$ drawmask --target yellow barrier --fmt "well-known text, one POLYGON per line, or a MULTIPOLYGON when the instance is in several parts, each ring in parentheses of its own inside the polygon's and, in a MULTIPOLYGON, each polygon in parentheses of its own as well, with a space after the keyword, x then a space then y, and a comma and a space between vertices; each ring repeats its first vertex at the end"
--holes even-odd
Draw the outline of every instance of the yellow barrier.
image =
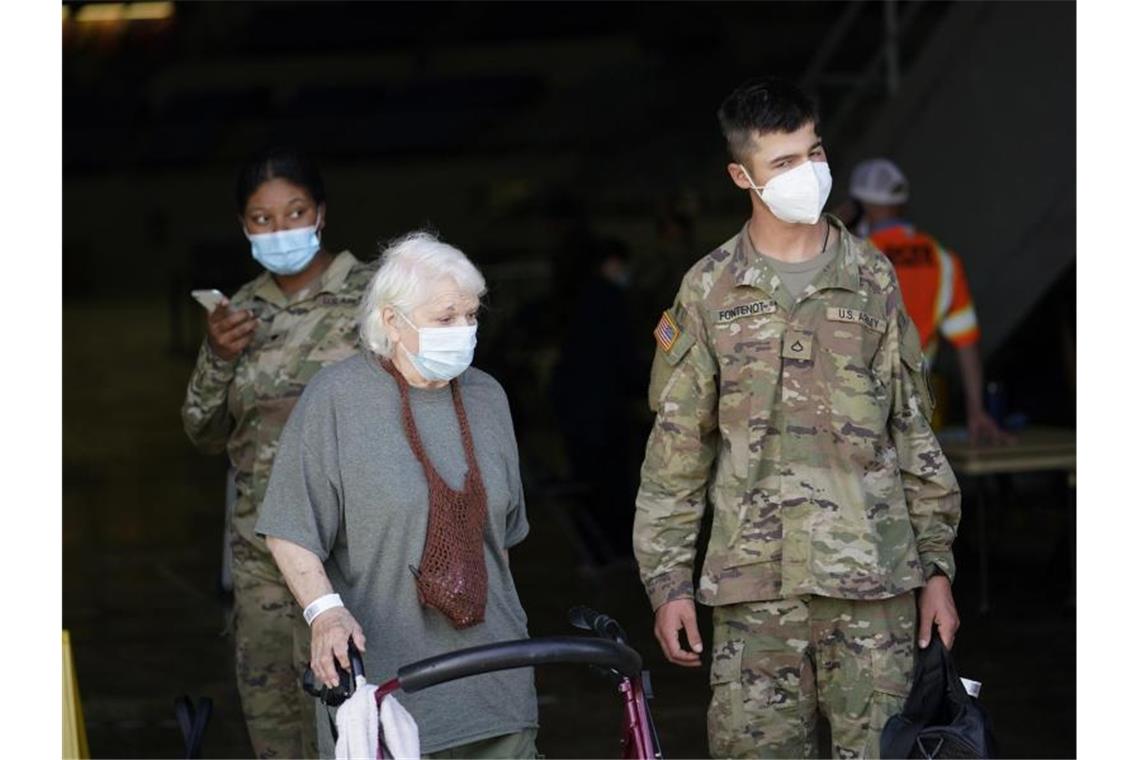
POLYGON ((90 757, 87 739, 69 633, 66 629, 62 631, 63 670, 63 718, 62 722, 63 732, 62 758, 81 758, 85 759, 90 757))

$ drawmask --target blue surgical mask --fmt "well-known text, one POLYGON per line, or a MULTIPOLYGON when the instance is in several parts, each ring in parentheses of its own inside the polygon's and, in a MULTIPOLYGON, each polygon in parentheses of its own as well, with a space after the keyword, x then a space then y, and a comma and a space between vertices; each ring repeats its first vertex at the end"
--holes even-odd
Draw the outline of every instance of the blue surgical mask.
POLYGON ((397 313, 419 334, 419 352, 414 354, 399 344, 416 370, 426 381, 450 381, 464 372, 472 363, 476 341, 477 325, 449 327, 418 327, 401 311, 397 309, 397 313))
POLYGON ((317 225, 288 229, 267 233, 246 235, 251 244, 252 255, 261 265, 274 274, 285 275, 297 274, 306 268, 320 249, 320 241, 317 225))

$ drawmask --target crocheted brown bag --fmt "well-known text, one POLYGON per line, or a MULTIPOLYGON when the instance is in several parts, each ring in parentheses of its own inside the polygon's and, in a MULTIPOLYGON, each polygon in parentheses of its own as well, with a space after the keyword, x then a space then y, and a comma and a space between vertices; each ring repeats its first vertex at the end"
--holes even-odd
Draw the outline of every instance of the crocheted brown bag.
POLYGON ((467 467, 462 492, 451 489, 431 464, 421 441, 411 410, 407 381, 389 361, 380 364, 395 378, 401 394, 403 425, 410 445, 424 472, 428 484, 429 508, 426 538, 418 569, 411 568, 415 577, 419 599, 422 605, 434 608, 446 616, 457 630, 472 626, 484 621, 487 592, 487 576, 484 555, 484 533, 487 516, 487 500, 484 486, 474 452, 471 433, 458 385, 453 379, 450 384, 453 403, 460 428, 467 467))

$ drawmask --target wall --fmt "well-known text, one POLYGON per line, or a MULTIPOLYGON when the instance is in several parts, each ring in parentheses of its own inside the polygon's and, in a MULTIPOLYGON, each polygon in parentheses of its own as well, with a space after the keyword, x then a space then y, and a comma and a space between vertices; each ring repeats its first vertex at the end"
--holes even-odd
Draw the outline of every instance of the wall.
POLYGON ((888 155, 900 164, 911 183, 910 217, 963 257, 982 325, 984 353, 993 352, 1076 257, 1076 83, 1075 4, 1059 2, 963 2, 952 7, 941 27, 929 38, 928 47, 905 78, 900 93, 858 144, 844 155, 845 168, 836 174, 846 185, 851 164, 865 156, 888 155))

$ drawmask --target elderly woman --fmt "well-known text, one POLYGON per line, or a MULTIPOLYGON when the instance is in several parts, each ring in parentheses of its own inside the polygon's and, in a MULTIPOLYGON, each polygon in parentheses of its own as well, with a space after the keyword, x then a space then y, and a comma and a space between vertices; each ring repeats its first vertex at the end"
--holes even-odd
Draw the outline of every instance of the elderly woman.
MULTIPOLYGON (((375 679, 392 676, 401 665, 456 649, 527 636, 526 622, 509 569, 507 551, 528 533, 511 416, 504 391, 494 379, 471 366, 484 279, 462 252, 424 232, 409 234, 386 249, 362 305, 359 329, 367 351, 320 371, 308 385, 283 434, 258 526, 311 627, 313 673, 328 686, 337 683, 333 657, 346 668, 349 637, 361 650, 367 672, 375 679)), ((534 757, 537 714, 532 669, 516 669, 458 680, 399 697, 418 723, 423 753, 454 757, 534 757)), ((334 752, 327 721, 319 720, 322 757, 334 752)))

